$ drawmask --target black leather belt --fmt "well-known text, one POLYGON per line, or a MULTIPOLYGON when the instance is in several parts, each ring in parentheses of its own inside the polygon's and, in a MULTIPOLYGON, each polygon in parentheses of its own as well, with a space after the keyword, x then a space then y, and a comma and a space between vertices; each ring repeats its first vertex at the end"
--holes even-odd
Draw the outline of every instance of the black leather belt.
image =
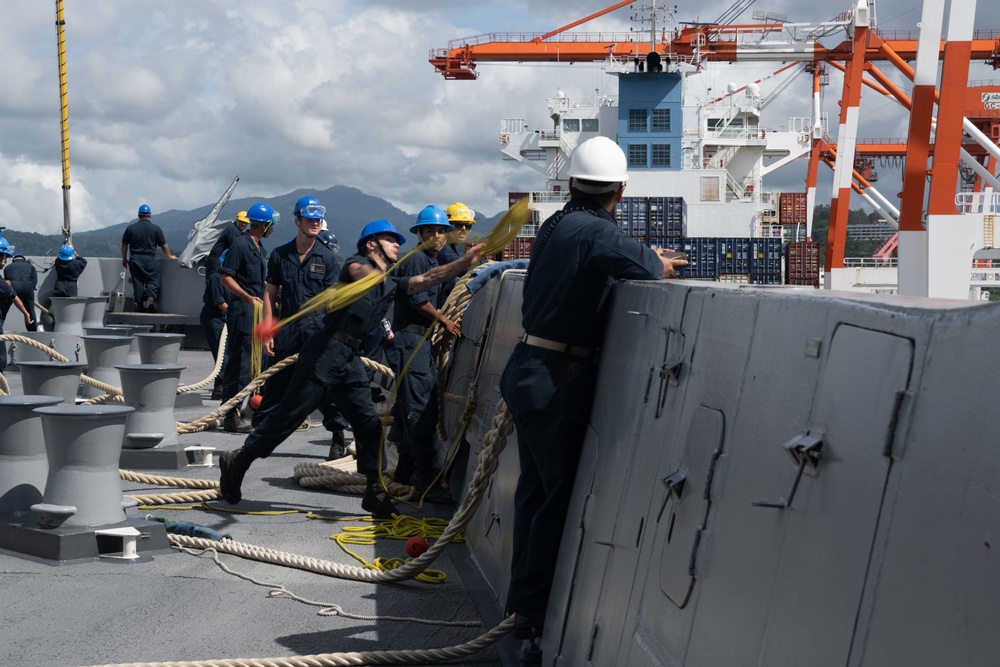
POLYGON ((423 335, 426 332, 427 328, 419 325, 413 324, 414 325, 409 325, 403 328, 402 331, 412 333, 423 335))
POLYGON ((362 344, 362 340, 350 336, 340 331, 335 331, 332 335, 333 338, 343 343, 356 352, 360 351, 362 344))

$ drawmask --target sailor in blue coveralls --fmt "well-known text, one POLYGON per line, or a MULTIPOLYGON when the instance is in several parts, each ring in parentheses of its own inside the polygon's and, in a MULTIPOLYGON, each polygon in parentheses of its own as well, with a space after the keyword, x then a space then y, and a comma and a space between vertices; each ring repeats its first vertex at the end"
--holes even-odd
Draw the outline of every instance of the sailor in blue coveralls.
MULTIPOLYGON (((439 264, 444 265, 464 255, 467 235, 475 223, 475 213, 463 203, 457 202, 446 208, 446 214, 450 225, 454 231, 448 235, 447 241, 439 252, 437 257, 439 264)), ((439 308, 443 307, 446 300, 457 283, 458 278, 456 277, 441 286, 439 294, 439 308)))
POLYGON ((625 155, 615 142, 601 136, 582 143, 573 155, 570 172, 571 199, 562 210, 544 222, 535 241, 524 286, 522 323, 525 334, 512 352, 499 386, 515 423, 521 472, 516 489, 511 574, 506 604, 508 613, 515 613, 515 637, 526 639, 541 634, 559 547, 589 415, 595 376, 594 357, 602 327, 601 309, 615 279, 656 280, 673 274, 676 267, 687 263, 669 251, 655 251, 627 237, 614 223, 613 212, 623 193, 627 175, 625 155))
POLYGON ((11 262, 4 268, 4 278, 10 285, 24 306, 31 320, 30 324, 26 323, 26 327, 29 332, 37 330, 37 324, 35 320, 35 293, 38 281, 37 272, 33 264, 26 259, 24 255, 15 253, 11 262))
MULTIPOLYGON (((34 318, 28 311, 12 286, 5 280, 0 279, 0 336, 4 333, 3 328, 10 306, 14 305, 23 314, 25 327, 31 327, 34 323, 34 318)), ((8 258, 13 256, 8 240, 0 237, 0 267, 4 264, 8 258)), ((5 372, 8 360, 6 343, 0 342, 0 373, 5 372)))
MULTIPOLYGON (((254 304, 259 303, 263 306, 265 271, 265 250, 260 241, 270 235, 279 217, 270 206, 264 203, 256 203, 248 209, 249 229, 236 240, 226 254, 222 269, 221 283, 230 293, 227 314, 227 329, 226 362, 221 402, 224 403, 234 396, 250 382, 250 377, 254 304)), ((240 414, 239 409, 234 407, 227 412, 222 427, 227 432, 247 433, 253 430, 251 426, 240 414)))
MULTIPOLYGON (((454 502, 449 492, 436 484, 431 486, 437 474, 434 468, 438 397, 436 370, 434 366, 429 342, 420 345, 428 328, 439 315, 439 287, 433 287, 411 293, 408 299, 400 299, 395 302, 392 323, 394 333, 393 346, 387 350, 387 358, 398 379, 395 414, 402 420, 403 438, 399 445, 399 460, 395 473, 396 482, 413 485, 429 502, 442 503, 454 502), (402 370, 415 351, 416 355, 403 375, 402 370)), ((409 257, 396 268, 394 274, 400 277, 419 275, 438 266, 437 254, 445 244, 447 234, 452 231, 445 212, 436 206, 426 206, 418 215, 415 223, 410 229, 425 246, 424 250, 409 257)), ((441 316, 439 321, 454 337, 460 335, 459 324, 441 316)))
MULTIPOLYGON (((339 281, 341 268, 333 251, 318 239, 326 210, 314 196, 304 196, 297 201, 294 208, 296 235, 291 241, 274 249, 268 257, 264 299, 264 311, 269 317, 277 311, 279 319, 284 319, 295 313, 310 299, 339 281)), ((322 329, 324 312, 320 310, 288 323, 281 328, 275 338, 264 342, 264 352, 271 356, 271 365, 301 351, 306 341, 322 329)), ((252 423, 255 428, 277 407, 294 373, 294 367, 287 367, 273 376, 261 387, 262 400, 259 408, 253 414, 252 423)), ((319 408, 323 415, 323 426, 332 433, 331 448, 327 460, 339 459, 347 455, 344 438, 344 430, 348 424, 337 408, 330 403, 321 403, 319 408)))
MULTIPOLYGON (((203 306, 199 318, 208 345, 214 360, 216 360, 222 331, 225 324, 228 307, 227 292, 221 285, 222 258, 225 252, 243 233, 249 222, 246 211, 239 211, 232 224, 225 226, 206 258, 205 290, 203 296, 203 306)), ((216 400, 221 399, 225 364, 225 358, 220 371, 216 378, 211 399, 216 400)))
POLYGON ((72 246, 65 243, 60 249, 52 268, 57 273, 51 296, 56 297, 74 297, 78 295, 78 279, 86 267, 88 261, 77 254, 72 246))
POLYGON ((122 266, 129 269, 133 290, 133 309, 137 312, 155 312, 155 303, 159 296, 160 282, 160 272, 156 260, 156 249, 160 247, 167 259, 177 259, 171 252, 161 229, 151 221, 151 208, 146 204, 141 204, 138 210, 138 220, 128 226, 122 236, 121 247, 122 266))
MULTIPOLYGON (((325 314, 322 330, 307 341, 300 354, 291 382, 278 407, 247 438, 241 449, 224 452, 220 457, 220 491, 223 499, 232 504, 240 502, 242 479, 254 459, 266 457, 297 428, 318 405, 333 399, 341 409, 355 434, 358 471, 368 478, 361 507, 378 519, 390 519, 397 510, 381 486, 377 460, 383 429, 371 398, 367 375, 360 359, 365 333, 381 324, 390 303, 395 299, 436 285, 465 270, 476 258, 477 245, 465 257, 445 267, 436 267, 419 276, 398 278, 389 274, 365 295, 347 306, 325 314)), ((354 282, 374 272, 384 273, 397 258, 399 246, 406 240, 389 221, 377 219, 363 228, 357 243, 358 254, 348 259, 341 272, 341 283, 354 282)))

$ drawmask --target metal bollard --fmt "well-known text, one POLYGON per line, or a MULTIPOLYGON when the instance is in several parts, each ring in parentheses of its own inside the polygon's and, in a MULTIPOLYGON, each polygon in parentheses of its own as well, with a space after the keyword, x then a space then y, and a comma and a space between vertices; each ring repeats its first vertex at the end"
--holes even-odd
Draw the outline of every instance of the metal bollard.
MULTIPOLYGON (((88 361, 87 375, 94 379, 113 386, 119 386, 120 376, 116 366, 128 363, 128 359, 132 338, 127 336, 101 335, 87 335, 82 337, 88 361)), ((84 396, 90 398, 102 395, 106 392, 89 385, 84 385, 84 396)))
POLYGON ((74 405, 80 382, 80 376, 85 365, 81 362, 70 362, 40 361, 38 362, 21 362, 22 389, 25 395, 41 395, 61 397, 69 405, 74 405))
POLYGON ((50 309, 55 320, 55 327, 53 331, 78 335, 84 335, 83 321, 88 299, 87 297, 51 297, 52 304, 50 309))
POLYGON ((64 526, 97 526, 120 523, 126 519, 124 509, 136 504, 135 499, 124 499, 119 471, 119 461, 127 416, 134 411, 131 407, 115 405, 59 405, 35 409, 41 418, 49 467, 43 501, 31 507, 39 516, 39 525, 49 528, 64 526))
POLYGON ((128 418, 123 444, 124 449, 145 449, 155 447, 165 447, 179 444, 174 408, 181 371, 186 367, 178 365, 125 364, 116 367, 120 373, 125 405, 136 409, 128 418))
POLYGON ((177 363, 184 335, 171 333, 138 333, 134 335, 138 342, 141 364, 169 365, 177 363))
POLYGON ((104 316, 107 311, 109 298, 106 296, 88 296, 76 298, 85 299, 84 312, 82 322, 83 328, 104 326, 104 316))
POLYGON ((0 512, 27 512, 32 505, 42 501, 49 468, 40 416, 32 411, 37 408, 55 405, 62 402, 62 398, 51 396, 25 395, 0 396, 0 512))

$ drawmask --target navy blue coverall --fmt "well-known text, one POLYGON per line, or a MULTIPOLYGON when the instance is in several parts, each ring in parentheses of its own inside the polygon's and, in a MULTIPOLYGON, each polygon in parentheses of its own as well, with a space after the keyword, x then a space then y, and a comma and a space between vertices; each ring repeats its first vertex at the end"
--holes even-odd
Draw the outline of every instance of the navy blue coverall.
MULTIPOLYGON (((406 372, 399 381, 393 414, 401 418, 404 437, 399 447, 400 461, 430 468, 434 461, 438 398, 436 373, 429 343, 421 346, 406 372)), ((387 359, 397 378, 432 322, 414 308, 427 301, 437 307, 441 284, 400 299, 395 302, 392 323, 394 331, 393 346, 386 351, 387 359)), ((398 265, 394 273, 397 277, 412 277, 422 274, 439 265, 437 258, 425 250, 411 256, 398 265)))
MULTIPOLYGON (((0 280, 0 336, 4 333, 3 329, 6 316, 12 304, 15 293, 12 287, 4 280, 0 280)), ((8 363, 7 344, 4 342, 0 342, 0 373, 5 372, 8 363)))
MULTIPOLYGON (((366 371, 360 359, 365 333, 380 325, 391 302, 398 296, 406 296, 409 279, 388 276, 363 297, 346 307, 326 314, 320 331, 307 340, 301 352, 290 383, 279 404, 246 439, 243 448, 252 458, 264 458, 301 425, 303 421, 317 406, 334 401, 343 413, 355 435, 358 473, 367 474, 377 472, 378 451, 381 441, 382 426, 372 401, 366 371)), ((347 260, 340 276, 341 282, 352 282, 347 268, 354 263, 366 263, 377 268, 374 261, 356 254, 347 260)))
MULTIPOLYGON (((203 297, 203 306, 199 319, 214 361, 217 355, 221 333, 226 321, 226 312, 220 309, 221 304, 228 302, 228 293, 221 284, 222 255, 242 234, 235 222, 225 227, 206 258, 206 285, 203 297)), ((224 364, 220 373, 220 383, 225 369, 224 364)))
POLYGON ((226 311, 220 309, 220 305, 227 302, 226 291, 221 284, 221 275, 219 271, 212 273, 206 273, 205 288, 203 295, 203 307, 198 317, 214 361, 216 360, 222 330, 226 322, 226 311))
MULTIPOLYGON (((340 272, 340 266, 333 251, 317 241, 306 255, 300 260, 294 239, 274 249, 268 257, 266 283, 279 288, 280 307, 278 316, 283 319, 297 312, 304 303, 338 281, 340 272)), ((291 355, 301 351, 306 342, 323 328, 324 311, 320 310, 288 323, 280 329, 274 341, 274 355, 270 361, 272 365, 291 355)), ((253 414, 252 423, 256 428, 270 412, 276 409, 294 374, 294 367, 288 367, 274 375, 263 385, 261 406, 253 414)), ((347 423, 336 408, 328 403, 322 403, 319 407, 324 417, 323 424, 329 431, 342 430, 347 427, 347 423)))
MULTIPOLYGON (((436 257, 438 264, 442 266, 450 263, 458 259, 464 255, 465 249, 460 254, 457 243, 446 243, 438 253, 436 257)), ((460 276, 456 276, 439 285, 438 303, 436 304, 439 309, 443 307, 445 302, 459 280, 460 276)))
MULTIPOLYGON (((511 579, 507 597, 507 609, 539 622, 544 620, 564 524, 590 412, 595 375, 593 357, 556 351, 518 342, 506 366, 499 387, 512 414, 517 433, 520 471, 515 497, 511 579)), ((590 350, 598 345, 603 319, 601 311, 614 279, 656 280, 662 276, 663 264, 654 251, 625 236, 606 211, 587 201, 573 198, 563 209, 565 213, 545 242, 539 243, 560 213, 548 219, 540 229, 532 255, 522 309, 522 329, 530 335, 590 350)))
POLYGON ((74 297, 78 295, 78 280, 87 264, 87 260, 82 257, 76 257, 70 260, 65 260, 57 258, 54 263, 53 267, 56 272, 56 278, 51 296, 58 297, 74 297))
POLYGON ((133 287, 133 302, 138 310, 147 299, 157 300, 160 288, 160 273, 156 258, 156 249, 167 244, 161 228, 145 218, 141 218, 126 228, 123 234, 121 244, 129 247, 128 266, 133 287))
MULTIPOLYGON (((231 296, 227 319, 228 332, 226 350, 227 357, 223 379, 222 402, 224 403, 235 395, 250 382, 250 374, 253 320, 253 308, 251 304, 231 296)), ((244 234, 237 239, 227 253, 222 269, 222 274, 233 277, 239 286, 253 297, 263 298, 265 270, 265 251, 262 245, 258 246, 250 235, 244 234)))
POLYGON ((17 256, 4 268, 4 279, 9 282, 15 293, 27 310, 33 322, 27 326, 27 331, 37 331, 37 325, 35 307, 35 294, 38 278, 34 265, 22 256, 17 256))

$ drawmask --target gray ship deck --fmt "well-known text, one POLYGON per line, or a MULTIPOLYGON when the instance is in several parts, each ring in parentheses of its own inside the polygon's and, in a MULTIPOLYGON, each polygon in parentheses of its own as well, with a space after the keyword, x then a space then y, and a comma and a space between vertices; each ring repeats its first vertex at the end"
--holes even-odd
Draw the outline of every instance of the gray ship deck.
MULTIPOLYGON (((371 584, 348 581, 223 554, 218 559, 234 573, 225 572, 208 555, 194 556, 173 549, 143 554, 139 561, 96 559, 61 562, 40 560, 0 550, 0 580, 5 602, 0 613, 0 665, 40 665, 55 667, 112 663, 279 657, 350 651, 426 649, 457 645, 474 639, 500 622, 494 599, 463 544, 452 544, 431 567, 447 574, 444 583, 371 584), (297 595, 366 619, 319 615, 320 607, 268 593, 278 585, 297 595), (454 627, 390 620, 383 617, 406 617, 442 621, 479 621, 480 627, 454 627)), ((244 500, 235 507, 213 500, 204 508, 169 510, 162 506, 129 509, 129 517, 155 516, 190 521, 230 535, 237 541, 347 565, 359 564, 330 538, 347 526, 361 526, 360 497, 299 487, 292 471, 297 462, 321 462, 328 448, 328 433, 319 426, 294 434, 271 458, 255 462, 243 486, 244 500), (306 510, 333 520, 308 519, 306 510)), ((497 645, 448 665, 516 665, 516 641, 507 636, 497 645)), ((199 381, 211 370, 208 352, 181 351, 182 384, 199 381)), ((215 431, 181 436, 182 443, 216 447, 218 452, 240 446, 242 437, 215 431)), ((373 546, 351 546, 364 559, 406 557, 402 540, 380 540, 373 546)), ((181 471, 147 471, 166 476, 218 479, 218 468, 191 467, 181 471)), ((188 422, 207 413, 216 405, 206 397, 203 407, 177 409, 177 419, 188 422)), ((450 518, 449 508, 431 506, 421 510, 402 507, 409 516, 450 518)), ((125 492, 167 493, 178 489, 124 482, 125 492)), ((21 393, 18 373, 6 374, 14 393, 21 393)))

